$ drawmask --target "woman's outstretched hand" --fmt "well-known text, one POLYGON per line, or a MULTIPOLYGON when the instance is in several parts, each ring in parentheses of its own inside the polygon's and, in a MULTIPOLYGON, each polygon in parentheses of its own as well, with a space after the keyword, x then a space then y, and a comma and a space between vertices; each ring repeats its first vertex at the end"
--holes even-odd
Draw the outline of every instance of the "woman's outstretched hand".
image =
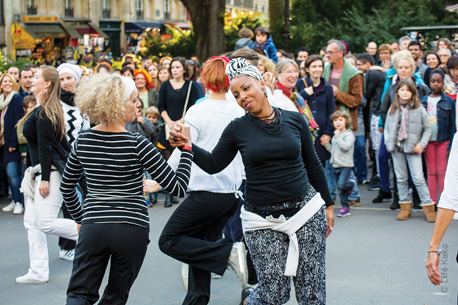
POLYGON ((177 123, 176 127, 170 131, 169 142, 172 147, 178 147, 185 146, 183 145, 191 146, 191 140, 190 127, 186 125, 179 123, 177 123))

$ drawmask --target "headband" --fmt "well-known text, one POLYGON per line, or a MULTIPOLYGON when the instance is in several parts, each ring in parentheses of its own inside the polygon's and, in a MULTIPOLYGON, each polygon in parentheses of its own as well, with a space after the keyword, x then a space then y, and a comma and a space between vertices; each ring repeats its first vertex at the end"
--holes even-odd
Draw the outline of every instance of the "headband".
POLYGON ((118 74, 113 74, 116 75, 118 76, 116 77, 120 77, 123 83, 125 88, 124 93, 124 97, 126 100, 130 98, 131 95, 136 88, 135 83, 131 78, 126 77, 117 75, 118 74))
POLYGON ((263 80, 261 75, 258 69, 253 65, 247 62, 245 58, 235 58, 237 59, 233 59, 227 64, 226 69, 226 74, 228 77, 230 81, 234 78, 241 75, 245 75, 250 76, 260 81, 262 81, 263 80))
MULTIPOLYGON (((205 86, 209 89, 214 92, 218 92, 220 90, 229 86, 229 79, 226 75, 225 79, 225 83, 223 87, 224 88, 221 88, 218 86, 215 87, 211 86, 209 82, 207 81, 205 82, 205 86)), ((227 64, 230 60, 226 57, 222 56, 214 56, 205 63, 208 64, 213 61, 217 59, 221 59, 225 62, 226 66, 227 64)), ((203 78, 205 78, 205 68, 204 71, 202 73, 203 78)))
POLYGON ((80 81, 82 74, 81 68, 79 66, 67 63, 62 63, 57 69, 57 70, 59 74, 60 75, 64 73, 70 73, 77 81, 78 82, 80 81))

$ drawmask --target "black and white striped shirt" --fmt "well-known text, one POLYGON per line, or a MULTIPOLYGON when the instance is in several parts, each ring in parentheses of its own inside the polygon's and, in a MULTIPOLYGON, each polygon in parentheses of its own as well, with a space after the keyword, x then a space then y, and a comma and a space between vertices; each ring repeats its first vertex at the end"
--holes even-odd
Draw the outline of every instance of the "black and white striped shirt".
POLYGON ((180 164, 175 174, 151 142, 141 135, 128 132, 114 133, 90 129, 81 132, 68 159, 60 188, 66 205, 70 213, 77 223, 127 223, 145 227, 149 227, 149 220, 143 192, 143 169, 147 170, 156 181, 166 190, 177 196, 184 196, 188 185, 193 154, 190 150, 182 150, 180 164), (75 188, 84 169, 86 173, 88 189, 88 193, 83 205, 79 201, 75 188))

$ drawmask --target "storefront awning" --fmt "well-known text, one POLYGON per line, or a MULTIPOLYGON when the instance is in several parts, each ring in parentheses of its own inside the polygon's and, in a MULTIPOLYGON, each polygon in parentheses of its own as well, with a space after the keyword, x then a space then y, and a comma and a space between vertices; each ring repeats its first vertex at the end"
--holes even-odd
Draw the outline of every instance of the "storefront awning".
POLYGON ((66 34, 66 32, 62 26, 58 23, 51 23, 47 24, 27 24, 21 25, 25 30, 27 32, 31 35, 36 39, 49 37, 56 38, 64 38, 66 34))
POLYGON ((91 28, 91 29, 102 37, 105 37, 103 38, 107 39, 109 38, 107 34, 103 32, 100 28, 93 23, 92 22, 88 22, 88 24, 91 28))
POLYGON ((167 25, 169 25, 173 27, 177 27, 182 29, 185 30, 189 29, 192 25, 192 24, 185 22, 166 22, 167 25))
POLYGON ((125 27, 125 32, 126 34, 135 33, 140 34, 144 32, 145 30, 150 29, 158 29, 162 30, 164 29, 164 25, 163 23, 143 22, 130 22, 126 21, 124 25, 125 27))
POLYGON ((12 24, 12 37, 13 47, 16 49, 34 49, 35 47, 35 39, 17 23, 12 24))
POLYGON ((74 28, 74 27, 69 24, 68 24, 61 20, 59 20, 60 25, 62 26, 71 37, 73 39, 80 39, 84 37, 74 28))

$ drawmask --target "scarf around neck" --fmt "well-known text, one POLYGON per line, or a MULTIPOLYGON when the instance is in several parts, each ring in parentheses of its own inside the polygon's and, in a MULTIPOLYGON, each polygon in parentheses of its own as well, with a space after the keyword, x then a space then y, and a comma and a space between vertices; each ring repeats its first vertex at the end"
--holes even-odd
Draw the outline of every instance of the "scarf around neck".
POLYGON ((276 85, 279 89, 281 89, 283 94, 293 101, 301 115, 304 116, 309 124, 310 130, 312 134, 314 140, 318 135, 319 126, 314 119, 312 112, 307 102, 303 99, 301 95, 297 93, 295 88, 291 91, 279 82, 277 82, 276 85))
POLYGON ((75 94, 73 92, 69 92, 62 89, 61 91, 61 95, 60 97, 61 101, 70 106, 75 106, 74 98, 75 94))
POLYGON ((400 106, 401 114, 401 119, 398 136, 398 143, 399 143, 408 138, 408 131, 407 120, 408 110, 413 107, 411 107, 412 105, 411 101, 405 101, 400 99, 401 107, 400 106))
POLYGON ((13 97, 16 93, 16 91, 12 90, 9 95, 8 95, 5 100, 5 95, 3 94, 0 95, 0 111, 5 110, 3 109, 7 108, 13 97))

